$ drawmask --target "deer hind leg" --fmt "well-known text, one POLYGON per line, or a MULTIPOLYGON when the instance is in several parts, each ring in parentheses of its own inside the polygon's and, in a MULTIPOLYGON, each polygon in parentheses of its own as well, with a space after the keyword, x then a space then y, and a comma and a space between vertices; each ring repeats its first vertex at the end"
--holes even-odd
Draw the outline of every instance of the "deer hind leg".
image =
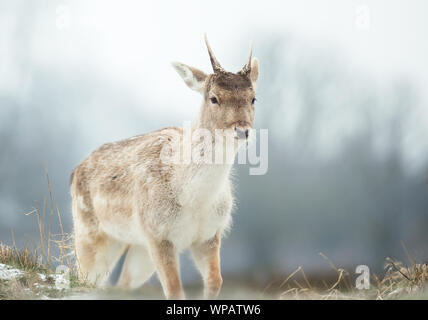
POLYGON ((81 276, 97 286, 104 286, 108 284, 107 281, 110 273, 116 264, 126 247, 126 245, 110 237, 106 234, 100 231, 100 232, 85 234, 80 234, 76 233, 75 243, 77 260, 81 276))
POLYGON ((153 263, 147 248, 139 245, 132 245, 127 252, 126 257, 121 275, 119 279, 118 286, 125 289, 136 289, 142 286, 150 277, 155 271, 155 267, 153 263))
POLYGON ((222 279, 220 267, 220 235, 216 234, 213 238, 205 242, 200 244, 196 244, 191 247, 191 253, 196 265, 202 276, 204 283, 204 298, 216 298, 220 292, 223 280, 222 279))

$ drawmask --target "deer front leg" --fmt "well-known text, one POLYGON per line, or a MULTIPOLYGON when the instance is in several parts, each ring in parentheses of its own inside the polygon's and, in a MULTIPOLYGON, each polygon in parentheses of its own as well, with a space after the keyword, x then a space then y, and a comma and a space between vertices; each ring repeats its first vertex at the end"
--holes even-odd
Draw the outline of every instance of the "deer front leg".
POLYGON ((150 245, 150 249, 152 258, 156 268, 157 273, 163 289, 165 295, 167 299, 184 299, 184 293, 182 289, 179 272, 178 254, 174 246, 170 241, 166 240, 160 241, 152 241, 150 245))
POLYGON ((220 265, 220 247, 221 237, 218 232, 213 238, 201 244, 196 244, 191 247, 191 251, 196 265, 200 272, 203 278, 204 282, 204 299, 216 298, 220 291, 223 282, 221 274, 220 265))

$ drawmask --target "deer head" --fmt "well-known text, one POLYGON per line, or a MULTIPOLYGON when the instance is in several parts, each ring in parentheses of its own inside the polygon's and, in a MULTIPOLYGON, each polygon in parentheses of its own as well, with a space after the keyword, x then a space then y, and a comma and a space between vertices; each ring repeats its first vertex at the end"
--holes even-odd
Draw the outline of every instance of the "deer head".
POLYGON ((248 60, 242 69, 236 73, 225 71, 216 58, 205 35, 205 40, 213 70, 213 74, 206 74, 202 71, 190 66, 177 62, 173 62, 172 65, 183 79, 187 86, 203 95, 203 102, 197 123, 198 127, 207 129, 213 132, 216 130, 223 130, 228 134, 232 134, 239 139, 248 139, 249 130, 254 125, 255 83, 258 77, 258 60, 252 57, 252 50, 251 46, 248 60))

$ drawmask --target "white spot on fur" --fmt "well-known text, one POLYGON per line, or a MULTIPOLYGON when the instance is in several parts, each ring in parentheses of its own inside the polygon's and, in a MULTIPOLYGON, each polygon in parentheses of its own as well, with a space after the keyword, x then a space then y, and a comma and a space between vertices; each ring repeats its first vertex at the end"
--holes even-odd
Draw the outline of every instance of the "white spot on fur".
POLYGON ((78 196, 77 198, 77 202, 80 210, 81 208, 81 210, 86 212, 90 209, 85 205, 83 196, 78 196))

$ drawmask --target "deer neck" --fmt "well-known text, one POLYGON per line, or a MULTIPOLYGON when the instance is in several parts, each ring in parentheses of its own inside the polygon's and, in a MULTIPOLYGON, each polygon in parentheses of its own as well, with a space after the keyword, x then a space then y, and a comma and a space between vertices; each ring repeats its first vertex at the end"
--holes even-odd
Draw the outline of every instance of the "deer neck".
POLYGON ((234 159, 238 151, 238 147, 237 142, 234 138, 234 136, 229 136, 225 135, 225 131, 216 129, 204 113, 204 107, 203 105, 197 119, 193 122, 191 130, 192 134, 192 149, 194 150, 199 148, 202 152, 208 152, 212 151, 213 155, 213 164, 223 164, 229 167, 233 165, 234 159), (215 158, 216 153, 220 155, 222 154, 228 157, 223 162, 215 158), (197 138, 202 136, 202 142, 197 138))

